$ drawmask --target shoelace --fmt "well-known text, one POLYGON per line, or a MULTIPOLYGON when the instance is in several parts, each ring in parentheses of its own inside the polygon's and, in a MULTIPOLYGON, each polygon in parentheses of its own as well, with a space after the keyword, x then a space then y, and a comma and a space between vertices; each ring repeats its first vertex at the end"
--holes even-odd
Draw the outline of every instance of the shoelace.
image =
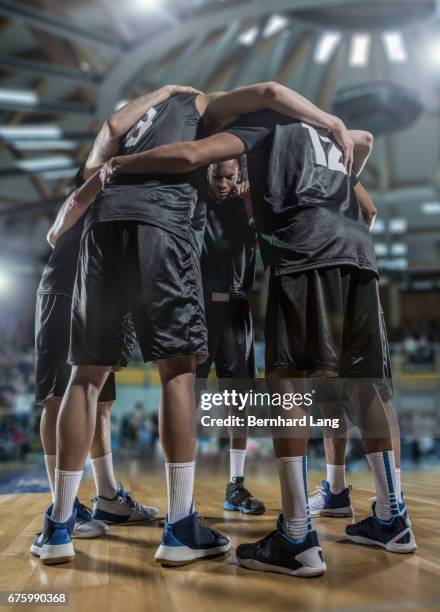
POLYGON ((92 516, 92 512, 90 508, 84 504, 78 502, 77 507, 77 515, 80 520, 88 521, 91 520, 92 516))
POLYGON ((125 491, 123 491, 121 495, 121 496, 124 500, 130 507, 136 511, 143 513, 144 513, 144 510, 142 505, 136 501, 125 491))

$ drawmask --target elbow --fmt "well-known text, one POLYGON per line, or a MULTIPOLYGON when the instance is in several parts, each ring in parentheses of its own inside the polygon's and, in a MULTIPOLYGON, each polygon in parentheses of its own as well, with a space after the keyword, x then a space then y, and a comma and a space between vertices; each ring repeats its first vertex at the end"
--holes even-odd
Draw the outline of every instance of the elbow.
POLYGON ((188 142, 182 144, 181 155, 181 159, 186 171, 190 171, 198 168, 203 165, 199 147, 196 142, 188 142))
POLYGON ((261 84, 261 90, 262 96, 265 100, 269 102, 277 100, 280 97, 283 87, 282 85, 274 81, 269 81, 261 84))
POLYGON ((373 148, 374 140, 373 134, 367 131, 362 131, 361 140, 361 146, 368 150, 370 152, 371 152, 373 148))
POLYGON ((103 124, 102 129, 104 135, 107 139, 112 140, 119 138, 119 134, 116 119, 112 116, 105 120, 103 124))

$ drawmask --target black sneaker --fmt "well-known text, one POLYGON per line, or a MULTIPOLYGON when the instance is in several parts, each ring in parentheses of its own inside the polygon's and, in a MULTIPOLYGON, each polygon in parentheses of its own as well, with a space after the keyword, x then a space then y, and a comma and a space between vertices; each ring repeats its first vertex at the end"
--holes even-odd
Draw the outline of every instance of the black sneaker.
POLYGON ((188 564, 204 558, 209 558, 221 555, 227 552, 230 548, 231 544, 229 538, 219 532, 204 525, 198 513, 194 512, 178 521, 171 523, 168 522, 168 517, 165 517, 165 524, 163 532, 162 541, 155 554, 155 560, 163 565, 167 565, 174 566, 188 564))
POLYGON ((238 511, 246 514, 259 515, 263 514, 266 510, 264 503, 253 497, 249 491, 244 486, 244 477, 235 477, 227 485, 224 504, 224 509, 228 511, 238 511))
POLYGON ((282 529, 282 516, 278 520, 277 528, 261 540, 250 544, 242 544, 237 547, 236 554, 237 560, 240 565, 249 569, 273 572, 302 577, 312 577, 324 574, 327 568, 323 558, 322 550, 319 543, 316 530, 310 531, 302 542, 296 542, 287 537, 282 529))
POLYGON ((404 516, 399 514, 386 521, 378 519, 375 513, 375 504, 373 504, 373 514, 367 517, 358 523, 353 524, 346 526, 346 535, 349 540, 356 543, 371 546, 380 546, 390 552, 401 553, 410 553, 415 551, 417 547, 413 533, 410 526, 404 516))

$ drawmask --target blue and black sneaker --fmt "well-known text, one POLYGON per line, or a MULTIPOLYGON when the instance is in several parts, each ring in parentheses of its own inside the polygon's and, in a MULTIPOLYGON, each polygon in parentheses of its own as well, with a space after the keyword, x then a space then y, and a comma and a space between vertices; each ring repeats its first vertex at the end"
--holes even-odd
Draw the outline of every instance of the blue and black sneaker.
POLYGON ((339 494, 331 493, 329 481, 323 480, 322 485, 317 491, 316 493, 309 498, 309 503, 310 515, 313 517, 321 516, 336 517, 349 517, 353 515, 353 510, 350 499, 351 485, 344 489, 339 494))
POLYGON ((235 477, 227 485, 224 504, 224 509, 228 511, 238 511, 246 514, 257 515, 263 514, 266 510, 264 503, 252 496, 248 489, 244 488, 244 477, 235 477))
POLYGON ((231 544, 229 538, 215 530, 211 529, 204 525, 198 513, 194 512, 174 523, 169 523, 166 515, 162 541, 155 554, 155 560, 163 565, 173 566, 184 565, 205 558, 215 557, 226 553, 230 548, 231 544))
POLYGON ((324 574, 327 569, 316 531, 310 530, 302 541, 291 540, 284 532, 282 525, 282 515, 279 516, 277 528, 261 540, 254 543, 239 545, 236 550, 237 561, 242 566, 253 570, 273 572, 302 577, 312 577, 324 574))
POLYGON ((356 543, 371 546, 380 546, 390 552, 399 553, 409 553, 414 552, 417 548, 414 536, 408 521, 401 514, 397 515, 386 521, 378 518, 375 513, 375 504, 372 505, 373 514, 367 517, 358 523, 351 524, 346 527, 346 535, 349 540, 356 543))
POLYGON ((51 516, 53 505, 51 505, 45 514, 44 532, 36 535, 30 550, 34 556, 39 556, 43 563, 48 564, 54 564, 72 561, 75 555, 72 540, 72 532, 74 527, 76 516, 76 508, 74 508, 71 517, 64 523, 59 523, 52 520, 51 516))

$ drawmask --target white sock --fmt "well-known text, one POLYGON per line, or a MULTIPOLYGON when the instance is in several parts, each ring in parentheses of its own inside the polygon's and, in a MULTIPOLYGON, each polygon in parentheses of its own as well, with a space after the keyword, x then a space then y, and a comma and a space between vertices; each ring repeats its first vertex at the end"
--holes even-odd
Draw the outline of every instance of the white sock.
POLYGON ((244 477, 244 466, 246 454, 246 450, 230 449, 230 482, 235 477, 244 477))
POLYGON ((173 523, 189 515, 191 511, 193 499, 193 494, 195 467, 195 461, 186 463, 165 463, 168 495, 168 522, 173 523))
POLYGON ((83 472, 84 471, 64 471, 56 469, 55 474, 55 499, 51 517, 54 521, 64 523, 69 519, 72 513, 75 499, 79 488, 83 472))
POLYGON ((117 494, 117 485, 114 474, 112 456, 112 452, 103 456, 96 458, 91 458, 91 463, 96 487, 97 495, 109 499, 113 499, 117 494))
POLYGON ((397 504, 396 493, 396 479, 394 453, 393 451, 384 451, 380 452, 372 453, 366 456, 374 477, 376 492, 376 516, 382 520, 387 520, 399 513, 397 504))
POLYGON ((55 498, 55 477, 56 459, 56 455, 45 455, 44 456, 47 474, 48 479, 51 491, 52 503, 54 502, 55 498))
POLYGON ((282 507, 284 523, 284 530, 287 536, 294 540, 302 540, 311 529, 311 521, 308 503, 307 488, 307 456, 299 456, 297 457, 286 457, 278 459, 278 463, 282 500, 282 507))
POLYGON ((401 479, 401 471, 400 467, 395 469, 396 481, 396 497, 397 499, 401 504, 402 500, 401 479))
POLYGON ((327 464, 327 480, 330 485, 330 489, 331 493, 336 494, 340 493, 346 488, 345 475, 345 465, 337 465, 327 464))

